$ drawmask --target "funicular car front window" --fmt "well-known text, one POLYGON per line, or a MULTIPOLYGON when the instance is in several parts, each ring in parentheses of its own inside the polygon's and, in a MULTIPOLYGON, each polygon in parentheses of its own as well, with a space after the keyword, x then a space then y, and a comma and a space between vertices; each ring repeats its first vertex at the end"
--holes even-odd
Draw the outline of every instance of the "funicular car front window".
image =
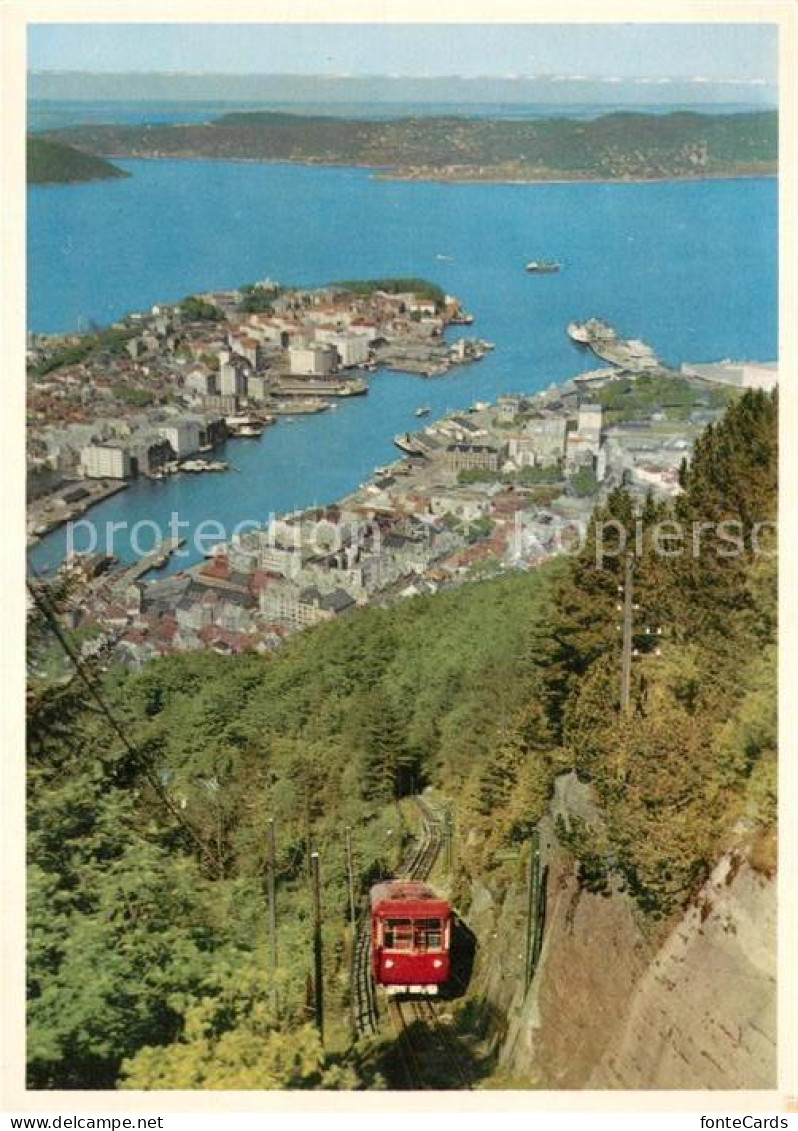
POLYGON ((443 935, 442 930, 442 923, 440 919, 420 919, 415 921, 415 950, 440 950, 442 946, 443 935))
POLYGON ((385 923, 384 938, 384 945, 386 949, 395 950, 411 950, 413 946, 413 921, 409 919, 400 919, 388 918, 385 923))

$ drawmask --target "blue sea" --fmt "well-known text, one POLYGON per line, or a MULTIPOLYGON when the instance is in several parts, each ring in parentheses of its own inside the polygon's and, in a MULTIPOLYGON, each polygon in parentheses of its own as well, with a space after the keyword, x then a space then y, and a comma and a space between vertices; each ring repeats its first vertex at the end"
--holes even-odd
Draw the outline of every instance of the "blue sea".
MULTIPOLYGON (((647 340, 671 363, 727 358, 774 359, 777 351, 777 183, 772 178, 639 184, 460 185, 380 180, 367 170, 191 161, 119 161, 131 178, 83 185, 31 187, 28 200, 29 326, 40 333, 73 330, 202 290, 228 287, 267 277, 289 284, 318 285, 346 277, 424 275, 457 296, 476 316, 474 327, 457 329, 495 342, 496 350, 482 361, 432 381, 383 371, 372 378, 369 396, 342 403, 336 412, 274 426, 259 440, 229 441, 223 455, 237 469, 223 476, 179 477, 163 483, 141 482, 88 513, 93 522, 152 520, 165 530, 171 512, 194 524, 206 518, 232 523, 333 500, 355 488, 379 465, 394 459, 393 434, 415 427, 414 408, 429 404, 434 416, 508 391, 541 389, 592 366, 564 333, 568 320, 598 315, 612 322, 622 333, 647 340), (563 261, 560 274, 535 277, 524 272, 527 259, 552 257, 563 261)), ((64 555, 64 531, 46 537, 31 554, 37 568, 52 568, 64 555)), ((115 549, 125 561, 135 556, 125 537, 117 537, 115 549)), ((193 559, 175 560, 173 571, 193 559)))

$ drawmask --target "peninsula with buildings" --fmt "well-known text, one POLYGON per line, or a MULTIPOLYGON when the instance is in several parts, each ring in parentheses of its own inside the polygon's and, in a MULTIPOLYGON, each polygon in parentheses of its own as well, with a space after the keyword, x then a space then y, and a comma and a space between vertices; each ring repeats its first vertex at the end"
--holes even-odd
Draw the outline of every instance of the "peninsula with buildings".
POLYGON ((101 655, 134 668, 159 655, 201 648, 221 654, 274 651, 295 632, 370 604, 383 605, 516 570, 528 570, 557 554, 573 552, 579 545, 594 508, 621 486, 642 504, 648 495, 665 499, 680 493, 682 469, 699 435, 746 389, 774 390, 779 378, 776 363, 726 362, 668 368, 643 343, 626 341, 596 319, 617 352, 616 362, 531 394, 505 394, 494 403, 482 402, 394 438, 401 455, 337 504, 287 515, 210 549, 204 562, 161 580, 150 574, 178 545, 163 546, 136 566, 120 568, 99 553, 78 556, 61 571, 66 590, 65 611, 86 655, 101 655))
POLYGON ((157 479, 173 473, 226 470, 227 465, 206 458, 216 445, 231 437, 257 437, 281 415, 292 417, 326 411, 339 400, 368 394, 368 376, 383 367, 431 378, 483 357, 493 344, 465 336, 451 343, 443 336, 446 327, 474 321, 454 296, 420 279, 351 280, 315 290, 287 288, 266 280, 237 289, 191 296, 178 304, 157 304, 148 312, 133 313, 106 330, 76 335, 29 335, 27 418, 28 538, 31 543, 140 475, 157 479))
POLYGON ((775 175, 777 166, 778 119, 776 111, 727 114, 676 112, 665 114, 614 112, 589 120, 557 117, 533 120, 427 116, 385 120, 352 119, 272 111, 232 112, 205 123, 165 125, 83 125, 45 133, 44 137, 104 158, 180 158, 360 166, 377 169, 380 176, 414 179, 508 181, 654 180, 775 175))

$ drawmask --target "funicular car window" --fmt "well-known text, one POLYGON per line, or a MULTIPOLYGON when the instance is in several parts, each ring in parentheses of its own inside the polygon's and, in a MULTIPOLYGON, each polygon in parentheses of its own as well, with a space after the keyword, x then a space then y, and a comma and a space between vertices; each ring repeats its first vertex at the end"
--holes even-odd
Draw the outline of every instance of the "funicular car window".
POLYGON ((442 948, 442 923, 440 919, 420 919, 415 921, 415 949, 422 950, 438 950, 442 948))
POLYGON ((384 940, 385 949, 400 950, 411 950, 413 946, 413 921, 409 919, 402 919, 388 918, 385 923, 384 940))

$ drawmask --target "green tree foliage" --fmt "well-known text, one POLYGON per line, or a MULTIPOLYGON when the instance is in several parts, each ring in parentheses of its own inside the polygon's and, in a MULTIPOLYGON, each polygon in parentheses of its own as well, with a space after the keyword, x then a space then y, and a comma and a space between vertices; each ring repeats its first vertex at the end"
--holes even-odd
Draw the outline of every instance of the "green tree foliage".
POLYGON ((185 298, 181 303, 179 308, 182 316, 189 321, 196 321, 219 322, 225 320, 225 316, 221 309, 214 304, 193 295, 185 298))
POLYGON ((252 284, 241 287, 242 298, 239 308, 242 313, 273 313, 273 306, 275 298, 278 292, 275 288, 252 284))
POLYGON ((164 1049, 152 1046, 143 1049, 125 1067, 122 1087, 134 1089, 229 1090, 312 1088, 317 1089, 351 1089, 357 1087, 358 1079, 353 1069, 327 1064, 316 1030, 308 1024, 288 1034, 260 1022, 256 1014, 215 1036, 202 1006, 196 1006, 186 1015, 184 1039, 164 1049))
POLYGON ((96 180, 122 178, 129 176, 127 172, 98 157, 71 146, 33 135, 27 137, 27 180, 29 184, 44 183, 76 183, 96 180))
POLYGON ((413 791, 418 767, 417 760, 407 746, 404 721, 386 693, 380 687, 355 694, 347 728, 353 748, 358 753, 360 789, 365 798, 387 801, 413 791))
POLYGON ((585 467, 580 469, 569 479, 569 486, 572 492, 578 497, 588 497, 596 494, 598 487, 598 481, 595 473, 592 468, 585 467))
POLYGON ((705 433, 683 478, 684 493, 671 508, 648 501, 638 522, 621 491, 596 516, 583 551, 560 586, 558 612, 537 649, 543 660, 543 706, 580 776, 592 782, 605 815, 618 869, 647 911, 662 915, 685 900, 707 873, 735 816, 745 813, 764 824, 774 821, 776 572, 772 521, 776 512, 777 398, 747 392, 705 433), (631 716, 620 717, 620 623, 625 554, 620 552, 624 529, 633 558, 635 653, 631 716), (739 530, 737 553, 728 554, 729 532, 739 530))
POLYGON ((595 401, 603 406, 607 423, 618 423, 647 416, 659 409, 667 419, 680 420, 686 418, 692 409, 705 407, 722 408, 738 397, 738 390, 729 387, 721 386, 706 389, 686 378, 672 375, 660 376, 645 373, 632 377, 625 377, 611 381, 594 393, 595 401))
POLYGON ((127 343, 135 334, 135 330, 112 328, 79 336, 76 340, 58 348, 30 370, 34 377, 42 377, 62 367, 79 364, 91 356, 95 358, 106 353, 117 357, 124 353, 127 343))
POLYGON ((418 277, 406 277, 402 278, 391 278, 348 280, 339 281, 330 285, 356 294, 369 295, 379 291, 389 294, 413 294, 418 298, 434 301, 438 308, 442 308, 445 298, 445 293, 439 285, 418 277))
POLYGON ((302 1088, 354 1088, 359 1082, 353 1070, 327 1061, 316 1028, 306 1023, 288 1031, 275 1016, 270 997, 270 987, 257 966, 237 970, 234 977, 219 978, 218 994, 184 1005, 180 1039, 165 1048, 154 1045, 144 1047, 122 1065, 122 1087, 132 1089, 217 1089, 236 1090, 302 1088))
POLYGON ((121 382, 113 385, 112 390, 117 401, 136 407, 145 407, 152 404, 155 398, 153 393, 145 389, 135 388, 121 382))

